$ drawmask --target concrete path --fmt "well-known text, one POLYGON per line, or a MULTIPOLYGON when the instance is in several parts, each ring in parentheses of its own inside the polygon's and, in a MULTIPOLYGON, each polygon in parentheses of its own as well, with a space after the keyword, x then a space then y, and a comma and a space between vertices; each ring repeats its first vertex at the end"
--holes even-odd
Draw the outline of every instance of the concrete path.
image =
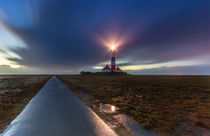
POLYGON ((24 109, 8 127, 2 135, 5 136, 116 136, 115 132, 110 129, 95 113, 82 102, 59 80, 55 77, 52 77, 47 83, 40 91, 29 103, 24 109))

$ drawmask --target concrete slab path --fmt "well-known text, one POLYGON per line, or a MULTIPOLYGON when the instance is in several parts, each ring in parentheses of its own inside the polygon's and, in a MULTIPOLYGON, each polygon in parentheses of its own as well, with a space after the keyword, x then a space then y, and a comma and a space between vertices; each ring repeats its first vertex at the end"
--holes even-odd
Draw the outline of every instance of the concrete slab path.
POLYGON ((80 100, 58 79, 54 75, 40 91, 27 105, 21 113, 11 123, 2 135, 5 136, 116 136, 116 133, 103 122, 97 115, 80 100))

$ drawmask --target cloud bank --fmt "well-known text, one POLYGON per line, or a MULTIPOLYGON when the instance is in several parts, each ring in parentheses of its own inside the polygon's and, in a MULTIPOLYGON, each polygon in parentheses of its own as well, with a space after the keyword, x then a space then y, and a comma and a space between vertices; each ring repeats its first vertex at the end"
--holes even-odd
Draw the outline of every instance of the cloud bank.
POLYGON ((21 0, 21 2, 16 2, 9 0, 0 2, 0 11, 6 15, 8 19, 1 19, 8 29, 24 41, 28 48, 13 48, 12 51, 19 55, 23 59, 15 58, 9 58, 10 61, 16 62, 24 66, 46 69, 53 68, 58 71, 69 70, 73 70, 77 71, 83 67, 94 66, 109 59, 109 53, 102 40, 110 40, 123 41, 119 47, 117 54, 118 59, 129 59, 129 65, 141 65, 143 61, 151 64, 162 63, 169 63, 173 61, 179 61, 191 59, 209 55, 210 51, 210 8, 209 10, 210 2, 193 0, 189 2, 181 0, 175 1, 169 1, 167 0, 159 2, 152 0, 133 0, 135 1, 119 0, 114 1, 110 0, 102 1, 93 0, 86 2, 79 0, 75 1, 63 0, 44 0, 46 1, 39 0, 35 1, 31 0, 21 0))

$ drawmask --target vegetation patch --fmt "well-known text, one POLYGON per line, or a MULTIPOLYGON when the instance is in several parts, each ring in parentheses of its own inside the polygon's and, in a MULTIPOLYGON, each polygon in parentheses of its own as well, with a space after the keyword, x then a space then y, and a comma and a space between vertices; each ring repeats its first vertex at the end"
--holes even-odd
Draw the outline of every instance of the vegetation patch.
MULTIPOLYGON (((177 126, 181 126, 182 122, 189 122, 198 126, 202 128, 205 127, 208 131, 210 128, 209 120, 210 118, 210 76, 144 76, 122 75, 115 76, 97 75, 77 75, 73 76, 58 76, 70 89, 76 93, 85 93, 89 94, 95 98, 91 104, 98 105, 100 104, 98 103, 111 104, 119 107, 119 113, 125 114, 130 116, 140 123, 142 127, 147 129, 152 130, 161 135, 167 136, 176 135, 181 135, 183 131, 177 131, 177 126)), ((191 131, 186 131, 188 132, 183 134, 193 135, 191 131)), ((194 129, 192 127, 187 129, 194 129)))
POLYGON ((14 76, 14 78, 10 77, 11 78, 6 78, 0 79, 0 133, 3 132, 3 131, 10 122, 22 111, 25 106, 36 94, 44 85, 48 80, 49 80, 50 76, 14 76))

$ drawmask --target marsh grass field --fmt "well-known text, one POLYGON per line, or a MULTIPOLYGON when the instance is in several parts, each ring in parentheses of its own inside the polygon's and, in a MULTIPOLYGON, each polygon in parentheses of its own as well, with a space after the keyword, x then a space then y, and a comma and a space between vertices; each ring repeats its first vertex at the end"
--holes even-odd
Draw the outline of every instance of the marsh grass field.
POLYGON ((71 90, 77 94, 80 93, 85 93, 90 95, 95 98, 89 101, 88 105, 98 105, 101 103, 108 104, 112 104, 120 108, 119 113, 128 115, 137 121, 143 128, 154 131, 161 136, 184 135, 201 136, 205 136, 210 135, 210 76, 145 76, 123 75, 110 76, 102 75, 77 75, 73 76, 58 76, 71 90))
MULTIPOLYGON (((113 116, 117 114, 124 114, 130 116, 140 124, 140 126, 148 130, 156 132, 159 136, 177 136, 181 135, 202 136, 206 136, 210 135, 210 76, 145 76, 123 75, 74 75, 70 76, 56 76, 65 84, 77 95, 81 94, 81 93, 90 95, 92 99, 81 99, 101 117, 107 123, 111 122, 114 120, 113 116), (116 106, 120 109, 115 113, 111 114, 105 113, 101 113, 97 110, 100 104, 111 104, 116 106)), ((2 132, 5 128, 22 110, 25 106, 39 91, 49 79, 51 76, 32 75, 25 76, 0 76, 0 131, 2 132)), ((127 136, 132 134, 124 130, 123 126, 119 126, 117 129, 119 136, 127 136)))
POLYGON ((0 76, 0 133, 4 130, 9 123, 21 112, 26 105, 36 94, 44 85, 48 80, 51 77, 49 76, 43 76, 36 75, 31 76, 29 75, 27 76, 23 75, 21 76, 0 76))

